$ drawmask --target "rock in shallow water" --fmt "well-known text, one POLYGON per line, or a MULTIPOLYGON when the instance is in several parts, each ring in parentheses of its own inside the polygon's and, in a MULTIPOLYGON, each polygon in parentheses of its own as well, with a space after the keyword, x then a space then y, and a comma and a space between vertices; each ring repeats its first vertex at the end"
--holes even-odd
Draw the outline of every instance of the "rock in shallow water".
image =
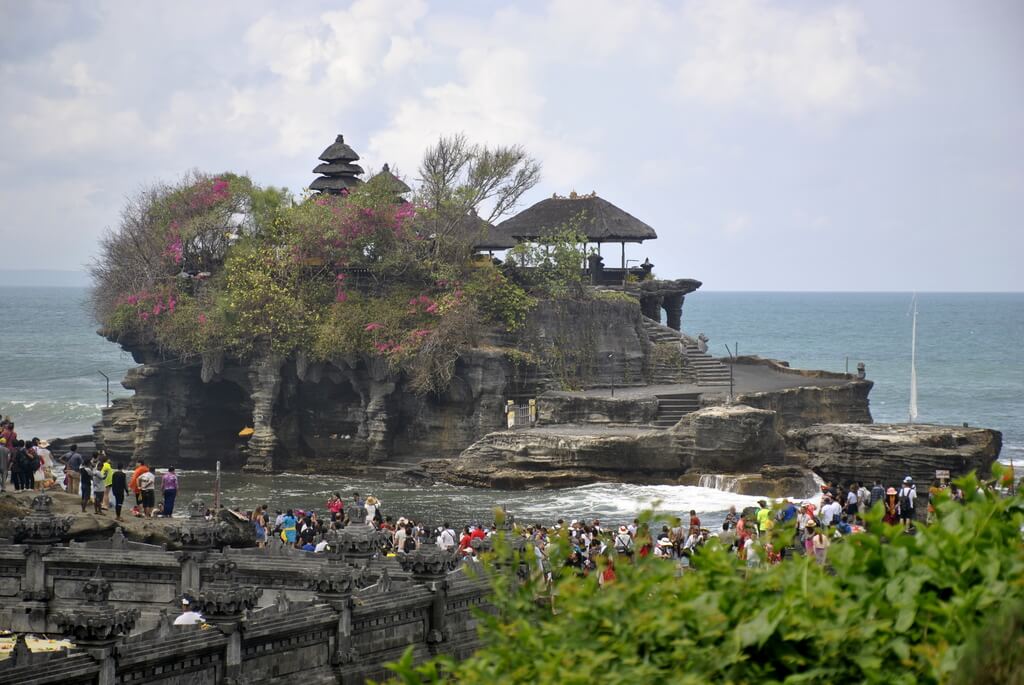
POLYGON ((898 483, 908 474, 919 482, 929 482, 934 479, 936 470, 948 470, 953 478, 975 470, 984 476, 998 457, 1002 442, 1002 433, 991 429, 915 424, 821 424, 786 432, 786 439, 791 448, 806 453, 806 464, 826 480, 842 484, 858 481, 867 483, 877 479, 888 485, 898 483))

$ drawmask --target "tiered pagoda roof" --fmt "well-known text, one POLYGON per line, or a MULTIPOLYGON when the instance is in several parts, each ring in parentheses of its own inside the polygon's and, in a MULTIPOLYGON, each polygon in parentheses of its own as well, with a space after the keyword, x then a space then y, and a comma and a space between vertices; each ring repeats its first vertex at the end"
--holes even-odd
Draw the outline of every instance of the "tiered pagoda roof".
POLYGON ((363 170, 359 165, 352 163, 359 160, 358 154, 348 145, 344 141, 343 135, 339 134, 334 143, 324 150, 319 157, 324 163, 317 166, 313 172, 321 175, 310 184, 310 189, 326 193, 337 194, 352 189, 363 182, 357 176, 363 174, 363 170))

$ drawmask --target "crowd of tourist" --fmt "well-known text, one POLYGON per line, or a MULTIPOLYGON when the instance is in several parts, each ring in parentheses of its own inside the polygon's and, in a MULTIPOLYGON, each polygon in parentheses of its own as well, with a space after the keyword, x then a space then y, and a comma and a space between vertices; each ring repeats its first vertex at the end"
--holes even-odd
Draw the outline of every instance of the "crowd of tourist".
POLYGON ((13 421, 7 416, 0 420, 0 491, 6 490, 8 479, 15 490, 42 490, 57 488, 81 496, 81 509, 83 514, 92 503, 93 513, 103 515, 113 507, 117 520, 122 520, 122 512, 130 493, 136 499, 130 513, 138 517, 169 516, 173 514, 178 486, 178 478, 174 467, 169 468, 157 478, 157 474, 140 459, 130 465, 131 471, 127 473, 125 463, 114 464, 102 450, 94 452, 87 457, 79 453, 77 444, 70 445, 66 453, 55 459, 48 442, 35 437, 30 440, 19 439, 13 421), (160 502, 155 498, 158 488, 162 495, 160 502))
MULTIPOLYGON (((936 482, 922 495, 910 475, 897 485, 851 483, 845 489, 831 483, 822 484, 820 498, 801 502, 760 500, 757 507, 729 508, 720 530, 705 528, 695 510, 668 522, 654 532, 638 520, 605 529, 599 520, 560 520, 551 527, 536 525, 513 528, 531 544, 538 573, 551 578, 551 548, 561 538, 570 546, 564 565, 568 571, 585 576, 601 568, 601 583, 614 579, 614 560, 654 557, 692 565, 693 552, 713 536, 732 548, 748 566, 780 562, 787 553, 807 554, 826 564, 828 548, 835 539, 862 532, 867 512, 881 503, 884 521, 913 532, 922 500, 927 508, 926 521, 934 514, 932 503, 939 492, 948 487, 951 499, 964 499, 955 485, 936 482), (796 544, 776 549, 775 528, 795 524, 796 544)), ((8 477, 16 490, 61 487, 80 495, 83 513, 92 502, 93 512, 102 515, 112 507, 119 521, 129 496, 134 495, 133 516, 173 516, 179 482, 173 466, 159 476, 141 459, 129 465, 113 463, 101 450, 84 457, 73 444, 56 462, 44 439, 20 440, 9 418, 0 422, 0 487, 6 487, 8 477), (57 482, 56 463, 63 464, 62 484, 57 482)), ((348 508, 338 492, 326 501, 321 512, 259 506, 247 513, 259 546, 288 545, 314 554, 329 551, 331 533, 352 525, 371 526, 381 532, 382 554, 406 554, 426 544, 453 551, 462 559, 474 559, 478 551, 474 541, 488 538, 494 529, 478 523, 455 528, 447 521, 438 526, 426 525, 410 517, 385 515, 382 503, 375 497, 352 493, 348 508)))

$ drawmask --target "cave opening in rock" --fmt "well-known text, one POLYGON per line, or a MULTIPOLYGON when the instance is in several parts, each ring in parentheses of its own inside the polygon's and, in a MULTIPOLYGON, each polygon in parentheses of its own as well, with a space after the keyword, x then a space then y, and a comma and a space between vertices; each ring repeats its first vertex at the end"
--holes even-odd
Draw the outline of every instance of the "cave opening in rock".
POLYGON ((201 385, 190 399, 189 412, 179 438, 179 453, 183 461, 192 461, 194 466, 205 468, 214 468, 216 460, 220 460, 224 468, 237 468, 245 463, 245 439, 238 436, 242 429, 252 425, 253 403, 248 393, 236 383, 223 379, 201 385))

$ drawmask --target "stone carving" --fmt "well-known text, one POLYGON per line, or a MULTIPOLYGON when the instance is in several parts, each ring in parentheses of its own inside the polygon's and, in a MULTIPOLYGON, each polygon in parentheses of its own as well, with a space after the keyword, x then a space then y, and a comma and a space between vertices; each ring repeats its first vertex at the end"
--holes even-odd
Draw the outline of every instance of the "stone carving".
POLYGON ((453 552, 430 546, 424 546, 416 549, 411 552, 398 557, 399 563, 405 571, 411 572, 413 579, 418 581, 441 580, 458 566, 458 560, 453 552))
POLYGON ((360 523, 354 523, 338 531, 331 532, 327 537, 331 556, 340 559, 367 559, 380 550, 385 534, 371 526, 360 523))
POLYGON ((46 493, 34 497, 31 504, 32 512, 27 516, 12 520, 13 539, 17 543, 23 543, 33 545, 45 545, 52 544, 66 540, 73 522, 73 516, 57 516, 52 513, 53 499, 46 493))
POLYGON ((204 616, 210 623, 228 622, 240 619, 245 611, 253 609, 262 593, 262 588, 247 586, 235 586, 233 587, 211 588, 200 591, 193 596, 192 603, 196 610, 204 616))
POLYGON ((173 543, 185 549, 201 549, 222 548, 231 542, 234 536, 234 530, 224 521, 206 519, 206 505, 200 498, 194 498, 189 505, 189 519, 175 525, 168 527, 168 536, 173 543))
POLYGON ((87 604, 72 611, 57 612, 54 616, 54 620, 61 631, 72 638, 78 646, 97 646, 109 644, 130 633, 140 616, 140 610, 136 608, 127 609, 115 608, 108 601, 112 588, 110 583, 101 576, 97 567, 97 574, 83 585, 82 592, 86 598, 87 604))
POLYGON ((698 334, 697 343, 698 349, 701 353, 705 354, 707 353, 708 347, 709 338, 702 332, 698 334))
MULTIPOLYGON (((327 566, 310 573, 309 582, 309 589, 313 590, 320 597, 333 599, 352 595, 355 591, 363 589, 369 585, 369 576, 365 567, 349 567, 327 566)), ((381 576, 386 576, 386 568, 381 576)))

